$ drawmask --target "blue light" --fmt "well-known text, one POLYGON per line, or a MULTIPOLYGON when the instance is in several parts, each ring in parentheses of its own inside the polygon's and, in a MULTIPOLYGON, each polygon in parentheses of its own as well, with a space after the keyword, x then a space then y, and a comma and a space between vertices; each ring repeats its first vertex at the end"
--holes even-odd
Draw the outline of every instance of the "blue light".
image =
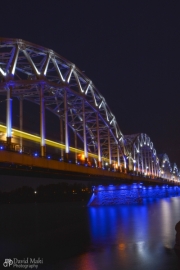
POLYGON ((69 163, 71 163, 71 160, 69 160, 69 163))
POLYGON ((1 146, 0 148, 2 151, 3 147, 3 146, 1 146))
POLYGON ((126 185, 120 185, 120 189, 125 189, 129 186, 126 185))
POLYGON ((37 157, 39 155, 36 153, 33 155, 37 157))
POLYGON ((48 156, 48 160, 49 159, 52 157, 48 156))

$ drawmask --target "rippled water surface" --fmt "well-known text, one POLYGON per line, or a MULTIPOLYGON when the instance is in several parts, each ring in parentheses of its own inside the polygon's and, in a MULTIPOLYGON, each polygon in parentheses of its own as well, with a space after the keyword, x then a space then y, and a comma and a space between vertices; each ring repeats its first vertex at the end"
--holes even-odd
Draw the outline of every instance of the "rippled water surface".
POLYGON ((5 205, 1 206, 0 211, 2 221, 0 225, 0 234, 1 262, 6 258, 31 256, 44 257, 44 265, 38 268, 42 269, 103 270, 129 269, 134 270, 155 269, 160 270, 180 269, 178 258, 173 248, 175 241, 175 225, 180 219, 180 197, 173 197, 163 199, 149 200, 138 205, 101 206, 97 207, 86 207, 82 204, 75 203, 65 204, 49 204, 5 205))
POLYGON ((173 250, 175 237, 175 232, 174 228, 176 223, 180 220, 180 198, 177 197, 158 200, 150 200, 141 205, 90 207, 88 210, 89 226, 91 241, 91 250, 78 257, 73 258, 69 261, 59 264, 65 269, 85 269, 89 270, 100 269, 153 269, 180 269, 177 256, 173 250))

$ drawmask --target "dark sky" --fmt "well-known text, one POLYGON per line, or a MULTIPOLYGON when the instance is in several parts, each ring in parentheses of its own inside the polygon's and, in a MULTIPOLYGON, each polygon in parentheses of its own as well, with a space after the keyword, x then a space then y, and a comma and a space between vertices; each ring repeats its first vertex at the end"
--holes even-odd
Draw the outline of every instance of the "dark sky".
POLYGON ((171 162, 176 162, 180 168, 180 149, 179 145, 180 131, 179 117, 180 113, 179 99, 180 79, 180 5, 179 1, 116 1, 99 0, 83 1, 73 0, 69 1, 51 0, 17 0, 7 1, 1 1, 1 19, 0 36, 4 37, 19 38, 50 48, 75 64, 90 78, 105 98, 112 111, 115 115, 123 134, 131 134, 140 132, 147 133, 153 142, 158 154, 166 152, 169 156, 171 162))

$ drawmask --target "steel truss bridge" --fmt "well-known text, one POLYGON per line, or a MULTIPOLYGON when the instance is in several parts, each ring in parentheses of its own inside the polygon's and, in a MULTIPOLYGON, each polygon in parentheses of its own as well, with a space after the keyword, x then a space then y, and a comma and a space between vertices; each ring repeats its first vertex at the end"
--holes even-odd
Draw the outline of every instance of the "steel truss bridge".
MULTIPOLYGON (((130 135, 123 135, 114 115, 108 105, 105 99, 89 78, 72 63, 61 56, 52 50, 18 39, 0 38, 0 94, 6 98, 6 125, 0 125, 0 132, 1 148, 5 147, 8 150, 13 150, 22 153, 32 154, 31 147, 37 147, 37 143, 40 144, 39 152, 39 157, 48 158, 47 153, 48 146, 53 155, 64 161, 102 169, 106 168, 110 171, 116 171, 120 173, 131 173, 137 176, 145 176, 151 179, 160 178, 180 182, 180 172, 175 163, 171 164, 167 154, 158 155, 151 140, 148 135, 142 133, 130 135), (40 119, 39 136, 25 132, 23 129, 23 102, 26 101, 39 105, 40 109, 40 119), (59 122, 59 141, 54 141, 46 138, 46 128, 52 128, 47 127, 45 113, 46 109, 56 116, 59 122), (17 98, 19 102, 19 111, 20 117, 18 129, 12 128, 13 102, 17 98)), ((33 154, 38 155, 38 151, 33 154)))

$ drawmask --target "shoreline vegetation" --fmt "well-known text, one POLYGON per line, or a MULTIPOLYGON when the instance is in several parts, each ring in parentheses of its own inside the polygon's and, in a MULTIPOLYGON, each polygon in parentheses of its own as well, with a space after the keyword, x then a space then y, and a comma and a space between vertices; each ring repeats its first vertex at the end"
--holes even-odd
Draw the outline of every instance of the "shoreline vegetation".
POLYGON ((4 192, 0 191, 0 204, 24 203, 37 203, 58 202, 79 202, 83 201, 85 202, 89 200, 92 194, 92 189, 91 185, 87 185, 80 183, 75 183, 71 184, 63 182, 61 183, 55 184, 41 185, 35 189, 31 188, 33 187, 25 186, 21 187, 8 192, 4 192))

